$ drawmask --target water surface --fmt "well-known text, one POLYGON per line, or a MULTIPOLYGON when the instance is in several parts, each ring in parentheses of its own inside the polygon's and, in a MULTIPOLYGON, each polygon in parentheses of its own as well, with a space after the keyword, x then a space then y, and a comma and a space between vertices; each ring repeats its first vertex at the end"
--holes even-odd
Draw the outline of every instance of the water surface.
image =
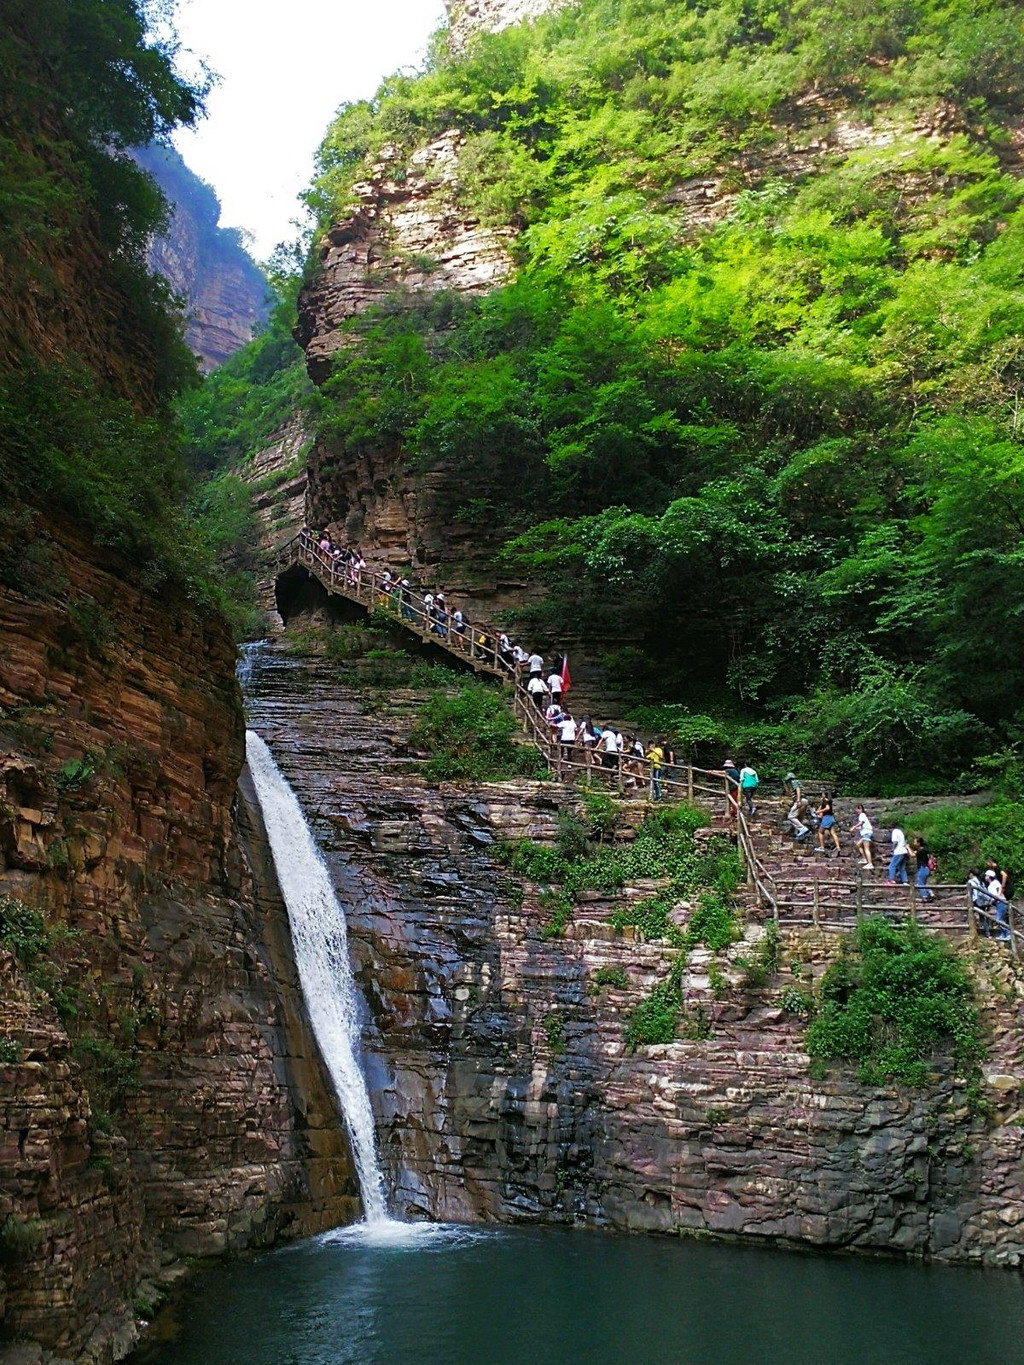
POLYGON ((1019 1277, 1010 1273, 796 1254, 761 1248, 554 1230, 487 1230, 422 1226, 418 1233, 369 1240, 353 1228, 197 1274, 172 1316, 179 1332, 172 1341, 144 1346, 131 1365, 755 1365, 1005 1365, 1024 1356, 1024 1298, 1019 1277))

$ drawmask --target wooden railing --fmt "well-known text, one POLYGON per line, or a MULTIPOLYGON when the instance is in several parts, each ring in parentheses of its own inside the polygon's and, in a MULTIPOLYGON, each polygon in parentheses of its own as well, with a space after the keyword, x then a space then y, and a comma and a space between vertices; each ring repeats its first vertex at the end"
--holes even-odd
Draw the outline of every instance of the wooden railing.
POLYGON ((1024 927, 1016 907, 1009 905, 1005 924, 989 911, 974 906, 964 886, 940 884, 928 888, 933 898, 923 901, 914 883, 899 889, 858 877, 831 876, 831 868, 819 866, 814 876, 776 876, 768 868, 746 816, 724 772, 676 764, 655 766, 649 757, 624 753, 608 754, 584 744, 562 745, 525 686, 525 672, 500 652, 499 635, 490 624, 465 619, 462 632, 455 631, 450 611, 444 623, 428 609, 423 594, 370 567, 358 571, 325 551, 305 531, 283 546, 277 556, 277 572, 299 563, 308 569, 328 590, 372 610, 385 610, 391 621, 482 672, 501 678, 512 687, 514 714, 554 775, 566 781, 603 786, 626 797, 684 800, 707 809, 735 836, 748 884, 758 905, 777 922, 834 932, 848 929, 864 914, 911 919, 939 932, 1005 938, 1016 958, 1024 945, 1024 927))

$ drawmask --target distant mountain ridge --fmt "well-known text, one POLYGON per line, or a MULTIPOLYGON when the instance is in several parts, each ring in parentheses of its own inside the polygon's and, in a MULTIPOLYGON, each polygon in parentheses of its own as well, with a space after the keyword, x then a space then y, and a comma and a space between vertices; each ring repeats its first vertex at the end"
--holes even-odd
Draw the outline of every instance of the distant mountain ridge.
POLYGON ((173 208, 167 233, 154 239, 149 250, 149 265, 169 282, 174 291, 184 300, 187 318, 186 340, 206 374, 250 340, 256 327, 266 319, 268 308, 266 281, 242 244, 240 231, 218 226, 221 207, 215 191, 189 168, 177 151, 170 147, 153 144, 135 151, 136 161, 155 178, 173 208))

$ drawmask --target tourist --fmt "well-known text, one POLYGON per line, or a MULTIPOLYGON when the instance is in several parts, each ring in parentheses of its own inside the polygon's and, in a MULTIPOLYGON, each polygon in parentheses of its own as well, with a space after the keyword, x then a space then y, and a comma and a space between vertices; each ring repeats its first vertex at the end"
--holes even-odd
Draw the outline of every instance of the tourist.
POLYGON ((563 686, 563 681, 561 672, 553 669, 547 679, 547 684, 552 697, 556 699, 560 699, 562 694, 563 686))
POLYGON ((601 730, 598 744, 598 748, 602 755, 601 761, 603 767, 613 770, 617 768, 619 761, 619 754, 620 750, 618 732, 610 725, 601 730))
POLYGON ((833 802, 831 796, 827 791, 823 790, 820 796, 816 811, 818 818, 817 845, 817 851, 825 855, 825 840, 826 834, 830 837, 837 855, 841 852, 841 848, 833 802))
POLYGON ((599 738, 598 732, 592 723, 591 719, 588 715, 583 718, 579 728, 577 738, 579 743, 583 745, 585 762, 589 770, 594 761, 594 756, 599 738))
POLYGON ((549 694, 547 687, 540 673, 532 674, 527 684, 527 691, 540 712, 544 712, 549 694))
POLYGON ((512 655, 515 668, 517 672, 522 671, 529 660, 529 654, 517 643, 512 650, 512 655))
POLYGON ((535 652, 528 656, 527 660, 531 676, 535 676, 543 677, 544 667, 544 661, 542 656, 535 652))
POLYGON ((404 619, 413 620, 413 613, 411 599, 411 587, 410 582, 407 577, 403 577, 399 583, 399 601, 402 615, 404 619))
POLYGON ((577 740, 577 724, 571 715, 567 713, 562 717, 558 729, 560 748, 560 761, 567 766, 571 765, 572 750, 577 740))
POLYGON ((784 796, 790 803, 797 798, 797 794, 801 790, 801 785, 795 773, 789 770, 783 780, 783 786, 784 796))
POLYGON ((754 803, 754 796, 759 785, 759 778, 755 769, 746 763, 740 771, 739 781, 742 800, 746 807, 749 816, 753 817, 756 811, 756 807, 754 803))
POLYGON ((1014 893, 1014 886, 1013 881, 1008 871, 1004 869, 996 858, 990 857, 986 859, 986 876, 988 871, 994 872, 1000 883, 1000 887, 1007 902, 1011 901, 1014 893))
POLYGON ((810 830, 806 813, 810 809, 797 788, 797 793, 789 807, 784 824, 793 835, 798 842, 806 842, 810 835, 810 830))
POLYGON ((435 599, 434 614, 434 633, 443 639, 447 639, 448 633, 448 614, 444 608, 441 601, 441 594, 435 599))
POLYGON ((498 651, 500 660, 505 667, 511 671, 514 666, 513 651, 508 635, 504 632, 499 635, 498 651))
POLYGON ((427 627, 429 628, 433 620, 435 607, 435 599, 434 594, 428 591, 423 595, 423 604, 427 627))
POLYGON ((913 840, 913 851, 915 859, 915 885, 918 889, 918 897, 923 901, 935 900, 935 893, 927 889, 928 878, 936 866, 936 862, 923 836, 917 833, 913 840))
POLYGON ((484 661, 494 653, 494 642, 492 638, 481 632, 476 636, 474 653, 478 660, 484 661))
POLYGON ((909 883, 907 868, 909 856, 909 849, 904 832, 900 826, 894 826, 891 832, 890 839, 892 850, 886 885, 894 886, 898 881, 905 885, 909 883))
POLYGON ((985 890, 991 901, 991 913, 1001 928, 994 936, 1000 941, 1009 941, 1010 937, 1008 904, 1003 887, 997 872, 989 868, 985 874, 985 890))
POLYGON ((739 807, 740 771, 736 766, 731 758, 725 758, 723 765, 723 771, 726 783, 727 801, 726 815, 730 819, 735 819, 738 814, 739 807))
POLYGON ((987 917, 992 913, 993 899, 986 890, 981 876, 977 870, 972 870, 969 874, 966 884, 978 931, 982 936, 990 937, 991 920, 987 917))
POLYGON ((461 650, 465 650, 466 638, 466 621, 462 610, 457 608, 452 614, 453 633, 454 637, 453 643, 461 650))
POLYGON ((862 867, 867 870, 873 870, 872 841, 874 829, 863 805, 858 805, 856 818, 848 833, 854 834, 855 846, 862 859, 862 867))
POLYGON ((545 717, 548 723, 554 727, 559 725, 564 716, 560 703, 553 701, 548 705, 545 712, 545 717))
POLYGON ((646 757, 650 763, 650 793, 652 801, 660 801, 662 797, 661 781, 665 756, 665 746, 663 740, 658 739, 654 741, 647 751, 646 757))

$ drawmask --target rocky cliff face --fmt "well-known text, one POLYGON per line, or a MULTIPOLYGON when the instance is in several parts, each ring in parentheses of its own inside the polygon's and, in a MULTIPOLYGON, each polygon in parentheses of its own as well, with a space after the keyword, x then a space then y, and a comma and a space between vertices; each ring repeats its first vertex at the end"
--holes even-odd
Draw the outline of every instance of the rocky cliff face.
POLYGON ((537 17, 570 2, 570 0, 447 0, 446 4, 449 26, 449 40, 454 50, 461 51, 475 34, 481 32, 495 32, 519 22, 537 17))
MULTIPOLYGON (((945 1259, 1017 1264, 1022 1254, 1021 1065, 1024 977, 994 945, 979 946, 974 967, 993 1042, 984 1088, 991 1118, 971 1118, 962 1088, 940 1064, 928 1089, 866 1088, 841 1067, 817 1083, 809 1078, 803 1020, 782 1007, 785 987, 822 969, 836 942, 804 932, 785 937, 779 973, 763 987, 752 988, 739 961, 763 931, 755 921, 716 980, 704 950, 690 953, 682 985, 692 1036, 631 1055, 622 1040, 627 1013, 667 971, 669 953, 610 925, 616 902, 595 895, 580 907, 564 939, 544 938, 540 887, 520 891, 488 853, 497 838, 554 836, 556 813, 572 796, 550 783, 437 788, 424 781, 402 740, 416 696, 392 693, 385 711, 340 688, 326 666, 271 656, 258 683, 255 717, 312 817, 345 903, 357 973, 374 1020, 366 1041, 381 1145, 399 1208, 437 1217, 579 1222, 621 1229, 753 1237, 806 1245, 899 1251, 945 1259), (615 968, 617 984, 601 984, 600 969, 615 968)), ((650 895, 651 885, 637 884, 624 897, 650 895)))
POLYGON ((459 149, 464 139, 455 128, 406 158, 397 147, 384 149, 379 159, 367 166, 367 178, 353 188, 358 204, 346 219, 331 226, 320 243, 318 273, 300 294, 297 339, 305 351, 311 377, 319 383, 329 375, 331 355, 350 340, 342 329, 346 322, 395 294, 426 295, 446 291, 469 295, 485 292, 507 277, 511 267, 508 248, 515 232, 510 228, 484 227, 459 206, 459 149))
POLYGON ((230 642, 217 623, 199 615, 184 598, 157 601, 125 578, 123 566, 52 525, 32 545, 33 571, 19 587, 0 588, 0 1007, 0 1340, 32 1338, 64 1357, 106 1361, 123 1353, 162 1280, 185 1257, 241 1249, 352 1218, 358 1205, 346 1145, 304 1021, 284 914, 259 836, 258 814, 243 803, 238 817, 252 857, 244 857, 233 812, 242 752, 242 723, 230 642))
POLYGON ((136 160, 156 179, 171 205, 171 217, 166 233, 152 241, 149 253, 150 268, 164 277, 184 303, 186 318, 186 340, 206 374, 251 340, 254 330, 267 317, 267 288, 263 276, 241 244, 236 232, 218 227, 220 205, 212 189, 191 172, 178 153, 171 148, 153 146, 135 151, 136 160))

